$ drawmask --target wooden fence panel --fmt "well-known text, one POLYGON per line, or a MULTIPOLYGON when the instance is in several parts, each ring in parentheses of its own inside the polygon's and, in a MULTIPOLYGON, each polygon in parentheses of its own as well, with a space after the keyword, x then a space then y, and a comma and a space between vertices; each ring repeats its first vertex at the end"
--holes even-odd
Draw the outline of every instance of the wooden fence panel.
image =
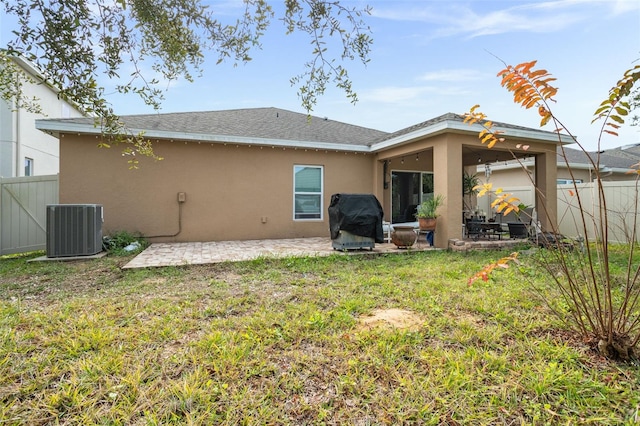
POLYGON ((44 250, 46 246, 46 204, 58 204, 59 182, 57 175, 39 176, 12 178, 0 178, 0 255, 38 250, 44 250))

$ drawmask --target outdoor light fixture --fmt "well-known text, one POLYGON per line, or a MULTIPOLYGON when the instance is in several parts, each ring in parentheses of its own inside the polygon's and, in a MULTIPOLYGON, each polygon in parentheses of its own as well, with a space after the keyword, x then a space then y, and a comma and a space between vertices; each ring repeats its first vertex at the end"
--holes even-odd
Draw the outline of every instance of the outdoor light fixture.
POLYGON ((485 177, 487 180, 487 182, 490 178, 492 172, 491 167, 489 163, 488 163, 486 164, 485 165, 485 177))
POLYGON ((416 154, 416 161, 419 161, 419 154, 416 154))
POLYGON ((402 157, 401 162, 401 164, 404 164, 404 157, 402 157))

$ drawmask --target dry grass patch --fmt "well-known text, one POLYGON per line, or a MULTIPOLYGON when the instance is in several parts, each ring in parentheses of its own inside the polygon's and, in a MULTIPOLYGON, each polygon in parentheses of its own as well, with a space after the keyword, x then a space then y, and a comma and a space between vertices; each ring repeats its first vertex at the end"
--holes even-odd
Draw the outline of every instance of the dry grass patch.
POLYGON ((376 309, 369 314, 360 316, 358 320, 358 330, 387 329, 394 329, 404 331, 419 331, 425 323, 425 318, 418 314, 409 310, 394 308, 376 309))

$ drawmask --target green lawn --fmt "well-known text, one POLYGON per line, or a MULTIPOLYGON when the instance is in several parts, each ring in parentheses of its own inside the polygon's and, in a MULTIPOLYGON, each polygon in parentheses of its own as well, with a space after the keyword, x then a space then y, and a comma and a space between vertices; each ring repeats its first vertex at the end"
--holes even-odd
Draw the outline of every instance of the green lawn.
MULTIPOLYGON (((500 253, 417 252, 382 256, 332 256, 327 258, 265 259, 240 263, 121 271, 127 257, 108 257, 98 260, 68 263, 26 263, 26 257, 0 259, 0 425, 77 424, 133 425, 160 424, 343 424, 362 425, 385 424, 508 424, 633 424, 640 421, 640 374, 638 364, 622 364, 602 359, 577 336, 572 336, 535 296, 514 268, 496 272, 488 282, 478 281, 468 288, 467 278, 500 253), (422 318, 422 326, 415 331, 387 328, 362 328, 358 319, 384 307, 409 310, 422 318)), ((543 288, 545 277, 531 277, 543 288)))

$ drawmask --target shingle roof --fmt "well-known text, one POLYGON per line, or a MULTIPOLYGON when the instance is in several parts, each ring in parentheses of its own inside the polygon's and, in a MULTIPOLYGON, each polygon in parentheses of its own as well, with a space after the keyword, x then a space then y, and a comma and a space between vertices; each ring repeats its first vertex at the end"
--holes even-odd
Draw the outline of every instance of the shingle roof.
MULTIPOLYGON (((463 123, 465 118, 463 115, 452 113, 447 113, 442 115, 408 127, 387 135, 383 140, 388 140, 426 128, 442 122, 446 122, 446 121, 463 123)), ((556 136, 556 133, 532 128, 505 123, 493 121, 494 127, 509 129, 530 131, 552 135, 556 136)), ((469 127, 469 131, 473 131, 471 127, 469 127)))
MULTIPOLYGON (((271 107, 267 108, 237 109, 228 110, 138 115, 129 115, 119 117, 129 129, 213 135, 314 142, 335 143, 350 145, 369 145, 372 141, 384 137, 389 133, 314 116, 310 117, 305 114, 271 107)), ((66 123, 85 124, 93 124, 92 119, 64 119, 66 123)))
MULTIPOLYGON (((239 109, 212 111, 190 112, 120 116, 126 128, 135 133, 142 131, 151 138, 163 137, 191 139, 215 142, 245 139, 244 143, 263 143, 292 146, 331 146, 331 148, 363 151, 369 149, 383 149, 396 143, 404 143, 416 133, 417 138, 429 133, 451 129, 473 132, 478 130, 464 124, 464 116, 451 112, 392 133, 377 130, 277 108, 263 108, 239 109)), ((36 127, 50 133, 69 131, 95 133, 93 118, 69 118, 71 119, 37 120, 36 127)), ((554 133, 505 123, 493 122, 496 126, 504 129, 527 133, 532 137, 552 141, 558 136, 554 133)))
MULTIPOLYGON (((618 147, 613 149, 601 151, 599 161, 601 166, 613 168, 618 168, 627 169, 640 161, 640 145, 627 145, 629 146, 618 147)), ((596 161, 598 152, 585 152, 581 150, 565 147, 565 155, 569 163, 587 164, 589 163, 587 155, 596 161)), ((558 151, 559 157, 562 153, 558 151)))

